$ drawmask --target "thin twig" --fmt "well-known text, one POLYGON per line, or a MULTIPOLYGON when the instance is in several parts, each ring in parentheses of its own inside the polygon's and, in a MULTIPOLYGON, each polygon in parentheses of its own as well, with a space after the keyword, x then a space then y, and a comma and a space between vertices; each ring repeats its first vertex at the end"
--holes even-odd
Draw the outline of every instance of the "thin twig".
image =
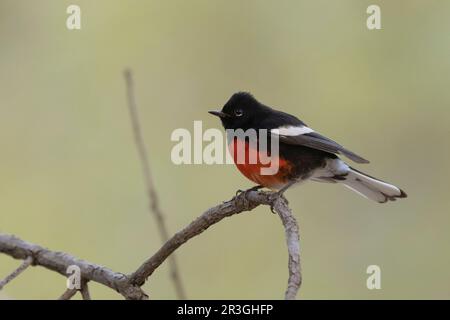
MULTIPOLYGON (((136 146, 137 147, 141 163, 149 201, 150 211, 153 212, 156 219, 158 229, 163 243, 167 242, 169 238, 169 232, 164 220, 164 215, 159 205, 159 200, 153 180, 150 168, 148 156, 143 137, 139 120, 139 115, 135 100, 133 79, 131 70, 127 69, 124 73, 127 89, 128 107, 131 119, 136 146)), ((180 274, 175 255, 173 255, 168 259, 171 277, 175 286, 178 298, 182 300, 186 298, 184 289, 181 281, 180 274)))
POLYGON ((60 300, 70 300, 77 292, 77 290, 75 289, 69 289, 69 288, 57 299, 60 300))
POLYGON ((33 261, 33 258, 30 256, 28 256, 22 263, 19 267, 10 274, 0 281, 0 290, 2 290, 4 286, 21 274, 21 273, 31 265, 33 261))

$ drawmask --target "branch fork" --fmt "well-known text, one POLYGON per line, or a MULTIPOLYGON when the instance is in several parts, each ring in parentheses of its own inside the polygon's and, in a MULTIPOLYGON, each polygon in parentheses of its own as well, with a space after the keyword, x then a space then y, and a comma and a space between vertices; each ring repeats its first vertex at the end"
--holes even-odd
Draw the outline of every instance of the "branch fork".
POLYGON ((93 281, 104 285, 120 293, 124 298, 136 300, 148 299, 148 295, 140 288, 157 268, 183 244, 192 238, 200 234, 223 219, 239 213, 251 211, 259 205, 266 205, 271 206, 281 219, 285 230, 288 250, 288 285, 285 294, 285 299, 295 299, 302 281, 300 263, 299 229, 296 221, 284 197, 276 196, 274 192, 247 190, 237 195, 230 200, 209 209, 183 229, 174 235, 154 254, 149 258, 134 272, 129 275, 115 272, 107 268, 75 257, 67 253, 52 251, 35 244, 24 241, 12 235, 0 234, 0 251, 14 258, 27 261, 28 266, 33 260, 33 265, 41 266, 66 276, 66 271, 69 265, 79 265, 83 281, 93 281))

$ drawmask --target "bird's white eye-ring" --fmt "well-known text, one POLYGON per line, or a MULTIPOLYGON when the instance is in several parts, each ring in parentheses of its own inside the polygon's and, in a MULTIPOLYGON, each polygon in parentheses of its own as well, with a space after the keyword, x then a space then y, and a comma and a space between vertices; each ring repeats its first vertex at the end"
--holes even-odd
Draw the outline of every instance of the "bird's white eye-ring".
POLYGON ((234 112, 234 114, 238 117, 242 116, 243 114, 243 110, 241 109, 236 109, 234 112))

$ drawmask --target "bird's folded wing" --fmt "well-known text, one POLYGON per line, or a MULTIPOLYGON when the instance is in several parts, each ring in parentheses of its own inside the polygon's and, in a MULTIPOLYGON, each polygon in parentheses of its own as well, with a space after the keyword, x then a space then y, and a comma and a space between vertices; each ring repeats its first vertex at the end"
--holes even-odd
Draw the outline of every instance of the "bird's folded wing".
POLYGON ((280 142, 293 145, 300 145, 319 150, 335 154, 341 154, 357 163, 369 163, 369 161, 354 153, 332 140, 315 132, 311 128, 304 126, 299 127, 289 127, 272 129, 270 133, 278 135, 280 142))

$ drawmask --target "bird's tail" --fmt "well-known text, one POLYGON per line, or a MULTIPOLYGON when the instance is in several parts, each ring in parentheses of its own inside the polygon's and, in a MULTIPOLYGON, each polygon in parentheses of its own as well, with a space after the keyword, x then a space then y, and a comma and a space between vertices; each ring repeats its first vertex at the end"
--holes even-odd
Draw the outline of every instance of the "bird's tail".
POLYGON ((345 177, 345 181, 343 178, 340 182, 350 189, 358 193, 367 198, 380 203, 384 203, 388 201, 394 201, 398 198, 406 198, 407 194, 399 188, 393 185, 380 180, 370 176, 355 169, 350 167, 349 173, 345 177))

